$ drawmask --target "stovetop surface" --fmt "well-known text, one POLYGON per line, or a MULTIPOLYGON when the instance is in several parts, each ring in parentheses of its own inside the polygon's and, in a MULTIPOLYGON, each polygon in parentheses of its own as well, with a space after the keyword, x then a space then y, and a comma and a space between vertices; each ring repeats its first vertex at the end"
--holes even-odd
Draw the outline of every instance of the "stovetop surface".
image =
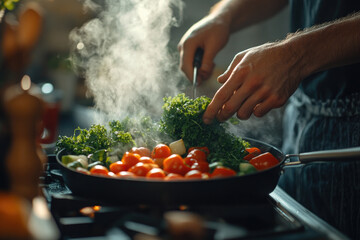
POLYGON ((305 225, 295 217, 282 208, 274 199, 270 197, 233 204, 221 205, 212 204, 182 205, 117 205, 111 204, 94 199, 86 199, 74 196, 64 183, 54 158, 49 157, 42 188, 52 214, 60 230, 62 239, 121 239, 133 239, 145 236, 149 239, 200 239, 221 239, 326 239, 323 234, 305 225), (201 223, 199 228, 198 223, 201 223))

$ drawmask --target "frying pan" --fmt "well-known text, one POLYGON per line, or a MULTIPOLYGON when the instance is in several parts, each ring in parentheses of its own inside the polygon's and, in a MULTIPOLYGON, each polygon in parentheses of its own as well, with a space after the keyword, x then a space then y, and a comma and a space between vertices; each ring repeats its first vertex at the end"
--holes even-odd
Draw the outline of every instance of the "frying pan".
POLYGON ((133 179, 113 178, 82 174, 74 170, 68 168, 61 163, 61 157, 66 154, 63 149, 56 156, 64 181, 73 194, 81 197, 94 199, 115 204, 185 204, 236 203, 250 201, 257 199, 263 199, 275 189, 282 171, 286 166, 324 160, 329 161, 339 161, 352 158, 360 157, 360 147, 338 150, 333 150, 304 153, 297 155, 286 155, 274 146, 255 139, 243 138, 253 146, 257 147, 263 152, 267 151, 271 153, 279 160, 279 164, 271 168, 261 171, 241 176, 203 180, 199 179, 175 181, 152 180, 139 178, 133 179), (288 162, 289 157, 297 157, 299 162, 288 162))

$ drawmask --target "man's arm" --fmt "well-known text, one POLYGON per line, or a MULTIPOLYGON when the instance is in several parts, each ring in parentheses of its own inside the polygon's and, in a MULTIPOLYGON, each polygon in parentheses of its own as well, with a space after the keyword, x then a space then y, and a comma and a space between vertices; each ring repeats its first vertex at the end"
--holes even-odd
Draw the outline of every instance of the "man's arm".
POLYGON ((283 44, 293 51, 293 54, 297 55, 302 62, 304 74, 307 76, 313 73, 331 68, 358 62, 360 62, 360 11, 344 18, 317 26, 289 35, 283 44))
POLYGON ((308 76, 319 71, 353 63, 360 62, 360 12, 351 16, 302 31, 290 35, 283 41, 266 44, 246 50, 237 54, 227 71, 223 75, 219 76, 218 81, 224 84, 216 93, 203 116, 204 123, 210 123, 215 117, 220 121, 225 121, 235 113, 241 119, 246 119, 250 117, 252 113, 258 117, 262 116, 272 109, 284 105, 288 99, 295 91, 298 87, 301 81, 308 76))
POLYGON ((230 26, 231 32, 234 32, 244 28, 262 21, 274 15, 284 8, 288 4, 288 0, 271 0, 273 1, 265 0, 224 0, 219 2, 212 7, 210 11, 209 16, 215 16, 222 19, 227 22, 230 26))
POLYGON ((191 27, 183 36, 178 45, 178 49, 180 53, 180 67, 186 75, 189 80, 192 80, 193 68, 192 64, 193 62, 195 52, 197 48, 203 48, 204 50, 203 62, 199 72, 199 83, 203 80, 209 78, 214 67, 214 63, 213 61, 218 52, 225 46, 231 33, 258 22, 267 18, 273 15, 283 8, 287 4, 287 0, 223 0, 218 3, 211 9, 209 14, 191 27))

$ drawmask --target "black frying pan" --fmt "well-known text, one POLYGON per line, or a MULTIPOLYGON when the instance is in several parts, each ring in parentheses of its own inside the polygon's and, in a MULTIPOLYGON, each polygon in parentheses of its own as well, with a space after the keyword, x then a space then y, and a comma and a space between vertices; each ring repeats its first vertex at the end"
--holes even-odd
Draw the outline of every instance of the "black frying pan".
POLYGON ((152 180, 138 178, 134 179, 113 178, 82 174, 66 167, 61 162, 61 156, 65 154, 62 150, 56 156, 65 183, 74 194, 82 197, 101 200, 106 202, 124 204, 124 203, 137 204, 186 204, 225 203, 240 202, 255 199, 264 198, 275 189, 282 171, 285 166, 323 160, 340 160, 344 158, 360 157, 360 147, 341 150, 336 150, 304 153, 297 155, 285 155, 278 149, 266 143, 256 140, 243 138, 247 141, 250 142, 251 146, 257 147, 263 152, 267 151, 271 153, 279 160, 279 164, 269 169, 246 175, 224 178, 220 178, 204 180, 199 179, 179 181, 174 181, 152 180), (299 162, 289 162, 285 160, 294 156, 298 157, 299 162))

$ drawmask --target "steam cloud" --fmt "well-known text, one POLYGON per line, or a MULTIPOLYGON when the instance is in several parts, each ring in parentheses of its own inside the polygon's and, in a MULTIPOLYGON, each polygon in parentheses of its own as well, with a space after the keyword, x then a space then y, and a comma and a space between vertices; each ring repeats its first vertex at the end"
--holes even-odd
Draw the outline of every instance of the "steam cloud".
POLYGON ((73 54, 76 58, 76 64, 84 71, 87 87, 94 98, 96 108, 107 114, 109 118, 118 119, 133 114, 150 113, 155 115, 160 113, 163 102, 163 97, 167 95, 173 95, 178 93, 181 76, 179 71, 176 50, 169 49, 170 33, 171 27, 177 26, 181 19, 183 3, 179 0, 105 0, 99 5, 95 1, 85 0, 84 6, 97 12, 97 17, 71 32, 70 38, 74 45, 73 54))
MULTIPOLYGON (((82 0, 85 8, 97 12, 97 17, 79 28, 75 29, 71 32, 70 37, 74 45, 73 52, 77 64, 85 73, 87 87, 95 101, 95 107, 102 112, 95 121, 104 123, 109 120, 118 119, 135 114, 143 114, 155 116, 160 116, 162 111, 163 97, 167 95, 174 95, 178 93, 185 81, 178 69, 178 60, 177 51, 169 46, 171 28, 178 25, 182 17, 183 2, 179 0, 82 0), (105 114, 108 118, 102 118, 105 114)), ((252 116, 250 120, 242 121, 236 126, 230 126, 230 131, 236 135, 259 139, 277 146, 281 146, 281 123, 282 109, 277 109, 260 119, 252 116)))

